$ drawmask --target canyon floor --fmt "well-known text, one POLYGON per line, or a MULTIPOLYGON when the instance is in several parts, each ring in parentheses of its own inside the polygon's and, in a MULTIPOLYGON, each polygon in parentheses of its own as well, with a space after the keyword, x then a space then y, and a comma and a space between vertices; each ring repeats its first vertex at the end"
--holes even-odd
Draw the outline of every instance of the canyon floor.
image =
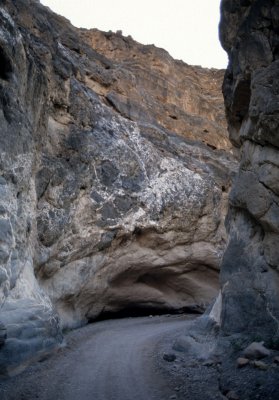
POLYGON ((238 348, 233 355, 224 343, 221 354, 217 354, 214 349, 214 336, 200 334, 197 327, 202 325, 202 318, 197 320, 194 315, 181 314, 117 319, 96 322, 70 332, 65 335, 65 344, 53 355, 32 365, 21 374, 0 382, 0 396, 1 400, 140 400, 255 400, 278 400, 279 391, 278 384, 279 366, 271 362, 279 352, 273 352, 265 361, 266 368, 262 369, 249 365, 240 369, 236 367, 236 360, 240 352, 238 348))
MULTIPOLYGON (((32 366, 22 374, 0 383, 1 400, 31 400, 35 399, 46 400, 78 400, 138 400, 149 399, 160 400, 188 398, 184 388, 185 380, 174 372, 185 363, 182 352, 180 358, 176 358, 173 362, 163 359, 171 355, 169 351, 177 337, 185 333, 188 321, 193 320, 193 316, 185 315, 162 316, 131 318, 101 321, 71 332, 66 337, 66 345, 53 356, 32 366)), ((199 379, 204 391, 205 375, 195 376, 195 380, 199 379)))

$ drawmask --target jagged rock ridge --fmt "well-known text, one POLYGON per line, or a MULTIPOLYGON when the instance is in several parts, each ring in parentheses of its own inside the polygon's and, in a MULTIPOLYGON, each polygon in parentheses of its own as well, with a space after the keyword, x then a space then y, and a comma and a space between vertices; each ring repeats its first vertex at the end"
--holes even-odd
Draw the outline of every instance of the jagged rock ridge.
POLYGON ((139 58, 146 68, 126 65, 123 51, 107 58, 105 49, 94 50, 94 34, 99 38, 106 34, 75 29, 67 20, 52 13, 36 1, 6 0, 0 8, 1 31, 0 40, 0 120, 1 126, 0 153, 0 263, 0 369, 1 373, 9 372, 53 348, 62 340, 61 329, 78 326, 96 318, 103 313, 115 312, 129 307, 169 311, 181 309, 202 310, 214 297, 218 289, 218 271, 226 240, 223 222, 230 179, 236 164, 227 141, 221 112, 222 100, 217 91, 217 82, 222 77, 220 72, 191 67, 171 59, 167 53, 150 46, 144 47, 129 39, 110 34, 112 43, 128 43, 136 54, 140 46, 142 54, 139 58), (185 70, 190 77, 185 79, 185 94, 189 83, 191 90, 186 109, 182 106, 169 82, 176 85, 185 70), (152 63, 150 73, 159 86, 149 87, 147 66, 151 54, 157 64, 157 71, 152 63), (213 97, 206 93, 213 85, 215 91, 213 97), (216 130, 222 133, 220 143, 216 140, 216 130), (192 128, 199 141, 193 141, 192 128), (169 118, 175 122, 173 131, 169 118), (198 87, 197 99, 193 87, 198 87), (157 98, 150 96, 155 89, 157 98), (170 95, 162 98, 164 91, 170 95))

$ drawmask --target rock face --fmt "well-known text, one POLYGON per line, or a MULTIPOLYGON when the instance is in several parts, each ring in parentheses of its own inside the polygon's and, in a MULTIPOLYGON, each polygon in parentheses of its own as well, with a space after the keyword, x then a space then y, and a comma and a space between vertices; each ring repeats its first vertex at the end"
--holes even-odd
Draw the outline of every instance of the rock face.
POLYGON ((222 19, 220 29, 222 43, 229 55, 230 62, 225 77, 223 89, 230 135, 232 142, 241 149, 240 169, 229 197, 229 215, 228 220, 229 242, 223 261, 221 277, 222 289, 222 303, 221 324, 224 333, 249 333, 261 338, 271 338, 275 342, 278 338, 279 314, 279 167, 278 147, 279 143, 279 61, 278 44, 279 2, 269 0, 239 1, 222 0, 222 19))
MULTIPOLYGON (((207 69, 188 65, 181 61, 173 60, 165 50, 157 48, 153 45, 145 46, 135 41, 130 37, 124 37, 120 34, 108 33, 94 29, 81 31, 82 37, 88 44, 101 54, 108 58, 117 68, 109 74, 110 78, 109 84, 105 89, 103 84, 99 91, 101 95, 105 96, 112 106, 125 117, 135 121, 141 121, 145 123, 156 124, 181 136, 205 143, 213 148, 231 150, 232 146, 227 133, 227 126, 224 117, 224 107, 220 97, 220 84, 223 80, 223 70, 207 69)), ((95 76, 93 84, 89 76, 86 82, 98 93, 95 76)), ((100 79, 99 84, 104 83, 100 79)))
POLYGON ((218 271, 226 240, 223 223, 231 175, 236 163, 225 134, 221 95, 218 90, 222 73, 215 70, 203 70, 172 60, 167 53, 152 46, 142 46, 130 39, 117 35, 75 29, 66 19, 52 13, 36 1, 27 0, 1 1, 0 16, 0 149, 0 373, 8 373, 31 359, 52 349, 62 341, 61 329, 78 326, 101 315, 126 309, 165 311, 185 309, 202 310, 214 297, 218 288, 218 271))

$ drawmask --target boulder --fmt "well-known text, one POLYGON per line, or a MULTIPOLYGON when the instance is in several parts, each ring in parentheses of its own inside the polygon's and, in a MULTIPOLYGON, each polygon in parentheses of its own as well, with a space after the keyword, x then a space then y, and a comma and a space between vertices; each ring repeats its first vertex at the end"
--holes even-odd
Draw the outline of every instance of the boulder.
POLYGON ((263 342, 253 342, 245 349, 243 353, 246 358, 251 359, 260 359, 266 357, 270 355, 270 351, 263 345, 265 343, 263 342))

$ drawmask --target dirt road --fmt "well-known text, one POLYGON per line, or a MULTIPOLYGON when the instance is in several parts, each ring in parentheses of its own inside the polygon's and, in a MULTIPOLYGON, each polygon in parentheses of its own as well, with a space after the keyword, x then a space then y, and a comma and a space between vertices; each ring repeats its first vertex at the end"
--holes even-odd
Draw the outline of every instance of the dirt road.
POLYGON ((66 347, 47 360, 37 363, 20 375, 0 384, 0 400, 150 400, 165 400, 176 397, 174 388, 156 365, 157 354, 155 349, 158 342, 164 340, 171 340, 178 334, 183 332, 188 316, 159 316, 155 317, 133 318, 98 322, 68 334, 66 347))

